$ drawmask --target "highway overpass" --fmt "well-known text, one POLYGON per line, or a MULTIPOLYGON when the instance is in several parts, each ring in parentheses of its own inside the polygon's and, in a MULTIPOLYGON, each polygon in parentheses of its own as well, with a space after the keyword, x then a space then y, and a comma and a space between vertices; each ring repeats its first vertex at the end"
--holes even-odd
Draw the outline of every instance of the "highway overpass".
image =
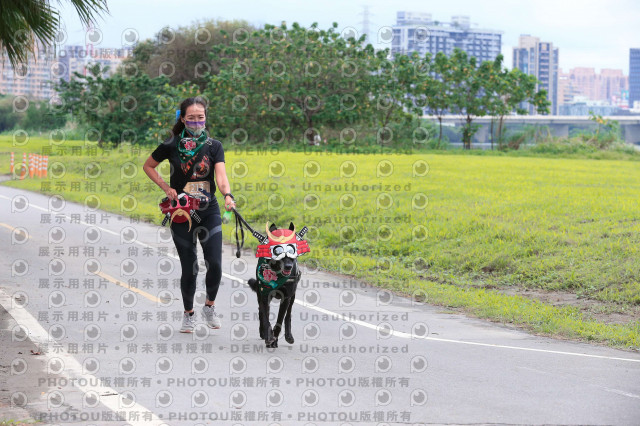
MULTIPOLYGON (((543 126, 548 127, 552 135, 560 137, 568 137, 573 131, 595 130, 597 125, 594 121, 590 120, 588 116, 556 116, 534 115, 511 115, 505 117, 505 125, 506 129, 521 128, 526 125, 543 126)), ((624 140, 629 143, 636 144, 640 144, 640 115, 634 116, 615 116, 603 117, 608 120, 614 120, 619 123, 624 140)), ((473 122, 482 125, 473 138, 473 142, 482 143, 490 142, 490 135, 491 117, 476 117, 473 122)), ((454 126, 458 128, 464 125, 465 116, 455 115, 448 115, 443 117, 443 125, 450 127, 454 126)), ((426 115, 422 118, 433 121, 437 126, 438 122, 437 117, 426 115)), ((495 119, 494 129, 497 128, 497 119, 495 119)), ((457 142, 452 139, 451 142, 457 142)))

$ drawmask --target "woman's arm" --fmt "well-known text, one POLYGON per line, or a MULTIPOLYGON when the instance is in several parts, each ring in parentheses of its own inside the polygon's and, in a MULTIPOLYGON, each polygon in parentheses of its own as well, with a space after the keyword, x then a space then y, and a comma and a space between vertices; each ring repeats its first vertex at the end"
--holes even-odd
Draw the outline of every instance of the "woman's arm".
MULTIPOLYGON (((214 166, 216 183, 218 188, 223 195, 231 192, 230 189, 230 185, 227 177, 225 163, 223 162, 217 162, 214 166)), ((224 199, 225 209, 228 211, 235 207, 235 201, 229 196, 225 196, 224 199)))
POLYGON ((160 187, 164 191, 168 198, 173 200, 177 198, 177 191, 169 186, 163 179, 158 172, 156 168, 160 163, 156 161, 150 155, 143 165, 143 169, 150 179, 160 187))

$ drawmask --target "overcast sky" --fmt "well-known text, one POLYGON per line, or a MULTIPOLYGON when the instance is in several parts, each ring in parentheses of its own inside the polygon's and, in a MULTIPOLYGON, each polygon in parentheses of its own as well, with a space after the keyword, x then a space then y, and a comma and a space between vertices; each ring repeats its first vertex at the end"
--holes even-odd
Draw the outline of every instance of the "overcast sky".
MULTIPOLYGON (((340 29, 351 27, 361 32, 363 4, 370 6, 370 20, 375 44, 379 47, 389 46, 377 43, 377 30, 381 27, 394 25, 397 10, 415 11, 431 13, 434 20, 450 23, 452 15, 467 15, 478 27, 503 31, 502 50, 507 67, 511 67, 512 48, 517 45, 519 34, 529 34, 551 42, 559 48, 560 66, 564 71, 576 67, 593 67, 597 71, 603 68, 621 69, 628 76, 629 60, 629 47, 640 47, 640 2, 636 0, 583 0, 579 2, 563 0, 466 0, 429 2, 422 0, 358 0, 324 0, 320 1, 272 0, 251 1, 233 0, 108 0, 109 14, 98 20, 98 27, 102 33, 101 47, 123 47, 123 32, 133 28, 141 39, 152 38, 163 26, 175 27, 188 25, 197 20, 208 19, 230 20, 243 19, 254 25, 288 23, 298 22, 305 27, 316 21, 322 29, 337 21, 340 29)), ((70 6, 63 2, 62 16, 66 29, 66 44, 85 44, 86 33, 70 6)))

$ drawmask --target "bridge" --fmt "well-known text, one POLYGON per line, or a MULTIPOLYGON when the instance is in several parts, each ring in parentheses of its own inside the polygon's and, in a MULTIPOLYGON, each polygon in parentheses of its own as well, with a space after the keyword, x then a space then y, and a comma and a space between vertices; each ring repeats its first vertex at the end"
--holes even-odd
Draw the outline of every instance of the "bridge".
MULTIPOLYGON (((572 131, 592 131, 597 128, 597 124, 587 116, 559 116, 537 115, 510 115, 504 117, 504 130, 522 129, 525 125, 548 127, 553 136, 562 137, 569 137, 572 131)), ((617 121, 620 125, 622 136, 627 143, 640 144, 640 115, 633 116, 607 116, 602 118, 612 121, 617 121)), ((476 117, 472 122, 482 125, 474 136, 473 143, 485 143, 490 142, 490 129, 492 117, 476 117)), ((445 115, 442 121, 443 125, 449 128, 454 127, 458 128, 464 125, 465 116, 457 115, 445 115)), ((437 125, 438 121, 436 116, 425 115, 421 118, 432 121, 437 125)), ((497 128, 498 120, 494 117, 494 132, 497 128)))

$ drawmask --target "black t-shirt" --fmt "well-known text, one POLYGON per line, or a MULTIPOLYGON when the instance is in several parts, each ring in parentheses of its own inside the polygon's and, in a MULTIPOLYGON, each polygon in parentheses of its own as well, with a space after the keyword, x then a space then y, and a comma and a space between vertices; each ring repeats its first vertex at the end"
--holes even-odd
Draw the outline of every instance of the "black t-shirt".
POLYGON ((209 181, 211 190, 211 196, 214 200, 214 195, 216 188, 214 177, 214 165, 219 162, 224 162, 224 151, 221 142, 212 138, 207 138, 205 144, 193 158, 194 164, 188 178, 182 168, 186 169, 188 163, 182 164, 179 155, 177 145, 178 137, 173 136, 162 143, 152 152, 151 157, 158 162, 168 159, 170 163, 170 187, 174 189, 179 193, 183 192, 184 187, 188 182, 203 181, 209 181))

